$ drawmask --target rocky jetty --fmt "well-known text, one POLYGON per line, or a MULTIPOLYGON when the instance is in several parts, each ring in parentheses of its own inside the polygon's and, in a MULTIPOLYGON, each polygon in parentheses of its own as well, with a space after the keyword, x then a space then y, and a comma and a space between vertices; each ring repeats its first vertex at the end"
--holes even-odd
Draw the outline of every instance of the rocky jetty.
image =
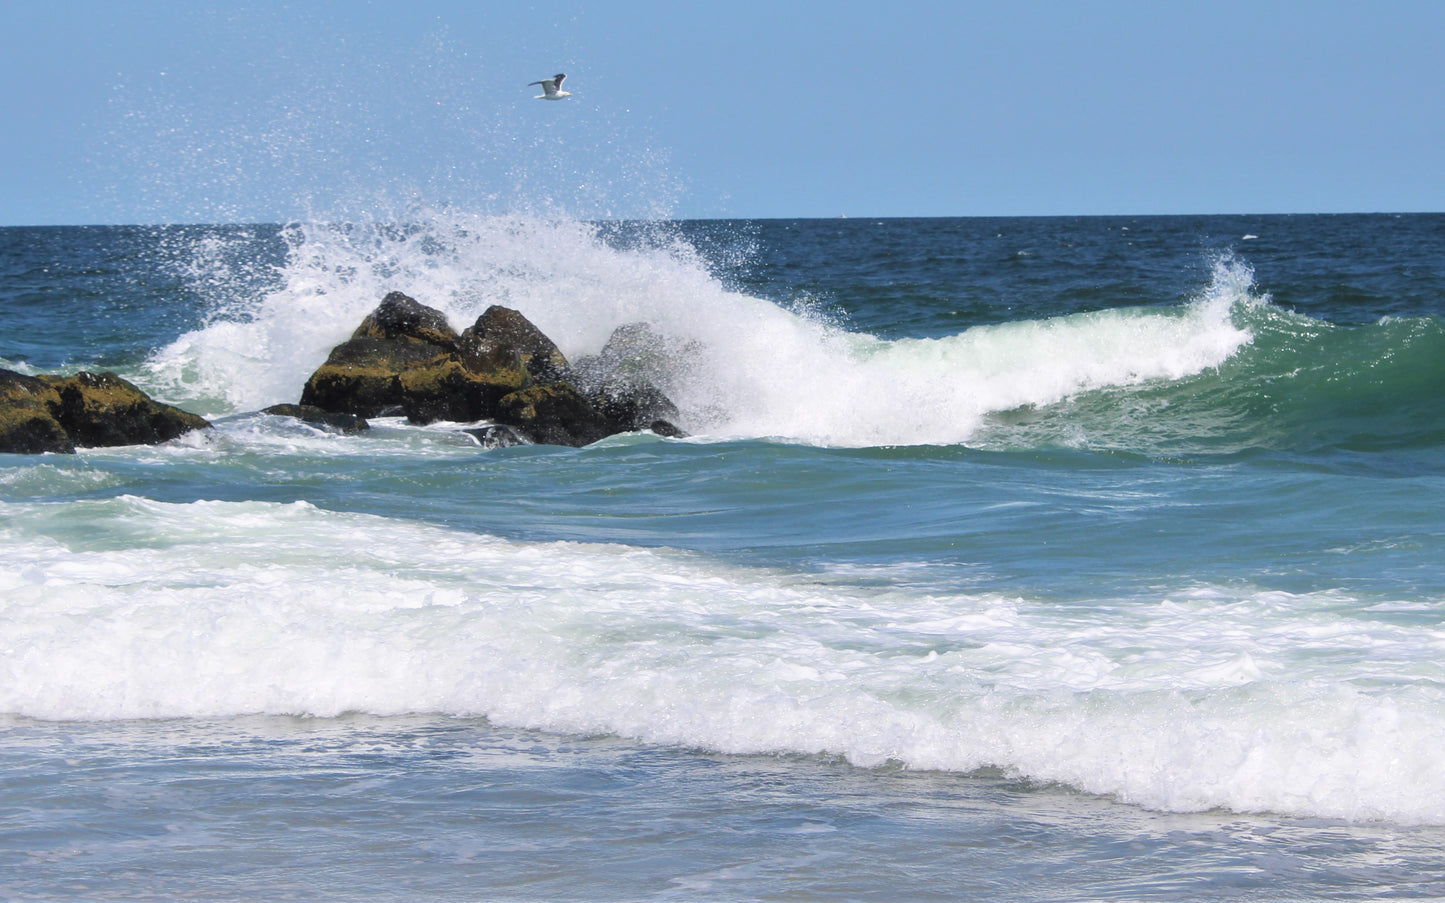
POLYGON ((94 373, 83 371, 73 376, 29 376, 0 368, 0 453, 72 453, 79 447, 101 447, 162 443, 192 430, 211 427, 206 419, 154 400, 128 382, 111 372, 94 373))
POLYGON ((518 311, 492 305, 466 331, 455 333, 442 313, 398 292, 391 292, 307 380, 299 403, 311 410, 360 418, 403 415, 413 423, 492 421, 508 431, 493 430, 479 440, 486 444, 513 444, 517 441, 574 446, 586 445, 616 433, 649 429, 668 436, 684 435, 675 425, 677 407, 647 378, 644 363, 620 344, 589 361, 585 371, 575 371, 554 343, 518 311))
MULTIPOLYGON (((307 380, 298 404, 273 405, 262 413, 291 417, 343 432, 368 430, 367 417, 403 415, 412 422, 489 423, 466 430, 486 448, 532 443, 580 447, 617 433, 649 430, 671 438, 687 435, 676 425, 679 410, 654 381, 659 373, 679 372, 688 348, 669 342, 644 323, 618 328, 598 355, 583 358, 575 369, 552 340, 517 311, 493 305, 462 333, 455 332, 442 313, 399 292, 391 292, 307 380)), ((160 443, 211 425, 204 418, 155 401, 116 374, 82 372, 70 377, 26 375, 0 368, 0 453, 73 452, 76 448, 160 443)))

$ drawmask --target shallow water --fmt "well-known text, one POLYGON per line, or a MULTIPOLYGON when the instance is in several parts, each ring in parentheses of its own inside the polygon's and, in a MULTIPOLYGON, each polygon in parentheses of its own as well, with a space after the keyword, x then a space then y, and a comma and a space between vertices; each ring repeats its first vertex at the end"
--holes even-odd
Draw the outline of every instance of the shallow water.
POLYGON ((350 716, 338 719, 243 718, 237 720, 95 724, 8 724, 26 738, 3 753, 12 812, 46 812, 46 822, 7 832, 0 854, 14 869, 0 887, 8 896, 241 897, 263 888, 267 898, 644 899, 897 898, 952 899, 1000 896, 1012 899, 1357 899, 1435 896, 1445 890, 1441 830, 1243 816, 1224 812, 1164 814, 986 771, 969 775, 856 768, 829 757, 721 756, 698 751, 504 729, 470 719, 350 716))

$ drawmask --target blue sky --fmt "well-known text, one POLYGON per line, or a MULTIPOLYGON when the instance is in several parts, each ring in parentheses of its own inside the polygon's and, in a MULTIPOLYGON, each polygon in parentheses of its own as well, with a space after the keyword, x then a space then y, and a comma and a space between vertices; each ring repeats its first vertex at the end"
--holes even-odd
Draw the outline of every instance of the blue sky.
POLYGON ((584 216, 760 217, 1443 211, 1445 196, 1445 2, 1233 2, 752 2, 501 3, 442 0, 262 3, 9 1, 0 8, 0 168, 0 224, 227 221, 389 216, 416 204, 489 212, 527 210, 584 216), (574 97, 558 103, 536 101, 525 83, 564 70, 574 97))

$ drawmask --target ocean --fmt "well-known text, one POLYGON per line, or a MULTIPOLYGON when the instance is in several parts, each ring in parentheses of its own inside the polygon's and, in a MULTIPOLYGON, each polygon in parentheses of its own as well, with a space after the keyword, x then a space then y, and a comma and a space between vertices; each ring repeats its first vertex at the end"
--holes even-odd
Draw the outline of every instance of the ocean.
POLYGON ((1445 214, 601 222, 417 208, 375 223, 0 229, 0 366, 32 375, 106 369, 216 424, 166 444, 0 459, 0 899, 866 900, 1367 900, 1445 897, 1445 214), (257 411, 299 398, 305 379, 392 289, 439 309, 461 330, 493 303, 520 310, 573 360, 598 351, 616 327, 645 321, 669 341, 652 376, 678 406, 686 439, 624 433, 587 447, 484 448, 459 424, 380 419, 353 436, 257 411))

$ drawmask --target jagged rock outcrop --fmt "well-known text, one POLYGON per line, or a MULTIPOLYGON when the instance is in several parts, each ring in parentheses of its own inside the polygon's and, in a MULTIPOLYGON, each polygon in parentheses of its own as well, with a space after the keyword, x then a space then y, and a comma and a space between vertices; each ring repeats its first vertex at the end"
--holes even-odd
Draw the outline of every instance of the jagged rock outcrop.
POLYGON ((535 382, 547 383, 571 380, 571 372, 567 360, 553 342, 520 313, 512 309, 492 305, 461 336, 458 345, 467 368, 476 372, 485 372, 496 369, 522 368, 535 382))
POLYGON ((299 403, 328 411, 366 417, 404 415, 411 421, 424 424, 441 420, 472 421, 486 418, 502 397, 529 384, 529 376, 519 357, 482 344, 471 328, 464 339, 447 324, 442 313, 394 291, 360 325, 349 340, 334 348, 325 363, 307 380, 299 403))
POLYGON ((70 453, 78 447, 100 447, 163 443, 190 431, 210 427, 208 420, 175 407, 155 401, 129 382, 110 372, 94 373, 83 371, 69 377, 53 376, 30 377, 10 370, 0 370, 0 452, 25 453, 53 452, 70 453))
POLYGON ((517 311, 493 305, 460 335, 453 331, 440 312, 393 291, 347 340, 333 349, 326 362, 307 380, 300 403, 326 411, 366 417, 403 414, 414 423, 491 420, 512 430, 489 432, 478 440, 490 446, 528 442, 582 446, 619 432, 653 428, 665 435, 683 435, 675 426, 678 410, 656 387, 637 381, 609 381, 602 365, 595 369, 596 388, 589 391, 576 385, 577 375, 555 343, 517 311))
POLYGON ((353 334, 353 338, 368 338, 391 339, 406 338, 448 349, 454 351, 459 337, 441 312, 420 303, 401 292, 394 291, 387 294, 379 306, 363 320, 353 334))
POLYGON ((444 315, 399 292, 392 292, 362 321, 349 340, 335 347, 325 363, 307 380, 299 404, 334 413, 352 414, 364 418, 405 413, 409 392, 415 395, 451 362, 456 362, 458 335, 446 321, 444 315))
POLYGON ((454 353, 429 344, 407 338, 390 339, 367 336, 353 338, 334 348, 325 363, 308 379, 300 399, 300 404, 334 412, 349 413, 364 417, 401 414, 403 406, 402 375, 410 371, 439 367, 454 353))

